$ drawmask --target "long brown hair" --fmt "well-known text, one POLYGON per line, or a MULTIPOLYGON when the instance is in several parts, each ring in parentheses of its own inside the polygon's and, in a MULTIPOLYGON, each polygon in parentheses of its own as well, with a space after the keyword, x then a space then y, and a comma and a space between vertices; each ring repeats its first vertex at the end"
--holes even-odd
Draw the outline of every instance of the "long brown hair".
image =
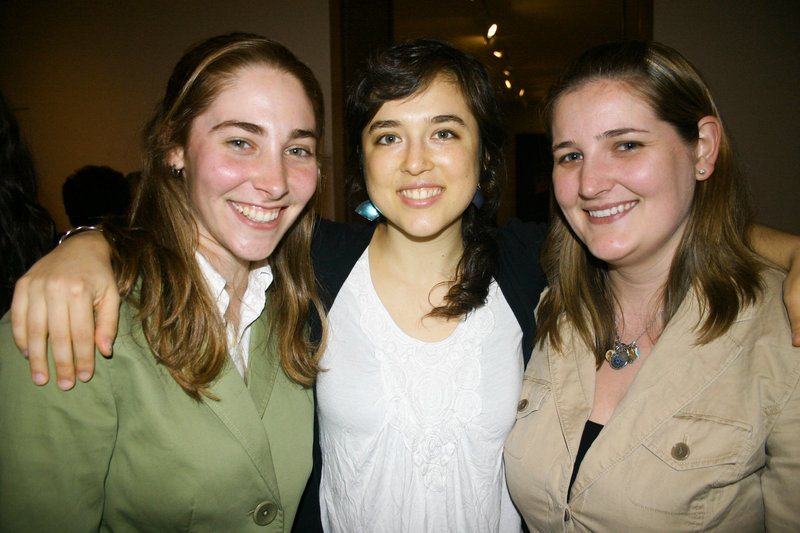
MULTIPOLYGON (((698 344, 708 343, 726 332, 742 308, 756 300, 760 286, 759 272, 762 266, 742 238, 752 217, 751 202, 745 180, 738 167, 728 137, 723 130, 713 176, 709 179, 697 182, 686 229, 672 262, 668 278, 661 295, 663 304, 662 315, 665 324, 674 316, 690 289, 694 289, 704 314, 696 330, 698 344)), ((629 41, 597 46, 585 52, 570 65, 551 88, 544 104, 544 120, 551 138, 554 109, 562 96, 596 80, 614 80, 622 82, 652 108, 658 118, 672 125, 689 147, 698 141, 698 121, 705 116, 713 116, 722 121, 706 84, 696 69, 677 51, 660 43, 629 41)), ((537 315, 537 342, 542 343, 548 338, 557 349, 560 345, 559 322, 565 318, 572 322, 586 344, 594 350, 598 367, 604 359, 604 353, 615 341, 615 300, 609 286, 607 265, 594 257, 572 231, 551 195, 551 203, 554 216, 542 253, 542 264, 551 287, 540 303, 537 315)))
MULTIPOLYGON (((235 77, 242 68, 254 65, 265 65, 290 74, 299 80, 313 108, 316 124, 316 136, 320 147, 324 121, 322 94, 319 84, 310 69, 281 44, 256 35, 236 33, 210 38, 192 47, 177 64, 168 83, 165 95, 145 131, 145 159, 141 182, 133 202, 128 229, 115 228, 112 232, 114 253, 113 262, 122 294, 138 308, 145 337, 156 359, 167 367, 174 378, 187 394, 196 399, 208 394, 207 387, 220 373, 228 358, 225 324, 208 292, 206 283, 195 258, 198 247, 198 234, 185 180, 171 172, 167 159, 171 151, 186 144, 193 121, 235 77)), ((282 366, 290 378, 303 385, 311 385, 319 369, 313 347, 306 338, 306 326, 312 306, 322 316, 321 306, 317 297, 310 252, 313 197, 299 218, 287 232, 268 259, 274 277, 267 299, 271 335, 276 337, 282 366)))
POLYGON ((373 55, 352 82, 345 107, 345 121, 349 147, 347 181, 348 200, 354 206, 367 199, 361 141, 361 132, 385 102, 406 98, 426 89, 438 75, 445 75, 456 83, 478 124, 480 141, 480 165, 479 184, 483 198, 481 206, 470 204, 463 215, 461 232, 464 252, 457 266, 455 280, 445 297, 445 304, 431 310, 430 316, 456 318, 485 303, 496 265, 497 249, 493 231, 501 192, 501 183, 505 170, 504 146, 506 137, 502 115, 492 84, 485 69, 479 61, 446 42, 426 39, 418 39, 396 45, 373 55))

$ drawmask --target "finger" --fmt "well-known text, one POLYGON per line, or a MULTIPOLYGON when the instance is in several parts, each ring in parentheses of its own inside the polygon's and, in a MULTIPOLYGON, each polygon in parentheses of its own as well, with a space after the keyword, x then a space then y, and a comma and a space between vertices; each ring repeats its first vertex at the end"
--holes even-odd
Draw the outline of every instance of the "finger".
POLYGON ((39 385, 43 385, 49 381, 49 369, 47 359, 47 306, 43 294, 43 284, 36 282, 30 282, 25 291, 16 291, 20 294, 26 293, 28 298, 24 318, 19 321, 24 324, 26 341, 26 350, 31 372, 32 381, 39 385))
POLYGON ((48 287, 46 300, 47 312, 47 326, 49 330, 49 337, 51 354, 55 367, 57 383, 62 390, 69 390, 75 383, 75 372, 72 336, 70 326, 70 314, 69 305, 70 299, 55 282, 48 287))
POLYGON ((68 302, 69 324, 73 355, 75 360, 75 369, 78 379, 84 382, 88 381, 93 375, 95 362, 95 338, 94 315, 92 307, 92 302, 88 295, 81 293, 71 297, 68 302))
POLYGON ((108 357, 112 354, 113 343, 117 333, 120 303, 120 298, 116 286, 112 286, 105 294, 96 307, 96 318, 95 341, 102 354, 108 357))
POLYGON ((10 310, 12 335, 17 346, 21 353, 28 358, 27 319, 29 298, 27 286, 28 284, 27 278, 24 277, 17 280, 10 310))
POLYGON ((794 346, 800 346, 800 275, 796 274, 790 269, 784 282, 783 293, 784 304, 786 308, 788 315, 792 331, 792 340, 794 346))

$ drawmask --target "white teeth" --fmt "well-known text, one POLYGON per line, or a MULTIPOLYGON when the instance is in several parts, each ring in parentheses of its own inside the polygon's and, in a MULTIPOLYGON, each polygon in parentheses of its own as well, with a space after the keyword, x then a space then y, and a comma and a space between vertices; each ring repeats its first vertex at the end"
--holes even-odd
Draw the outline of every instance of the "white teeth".
POLYGON ((410 199, 419 200, 425 199, 429 198, 438 194, 442 191, 442 187, 435 187, 431 188, 405 189, 400 191, 400 194, 410 199))
POLYGON ((589 211, 590 216, 596 218, 602 218, 618 214, 626 211, 632 208, 637 202, 634 201, 617 206, 612 207, 608 209, 596 211, 589 211))
POLYGON ((276 219, 279 215, 280 209, 265 210, 265 209, 253 206, 243 206, 233 202, 232 204, 238 212, 248 219, 260 223, 270 222, 276 219))

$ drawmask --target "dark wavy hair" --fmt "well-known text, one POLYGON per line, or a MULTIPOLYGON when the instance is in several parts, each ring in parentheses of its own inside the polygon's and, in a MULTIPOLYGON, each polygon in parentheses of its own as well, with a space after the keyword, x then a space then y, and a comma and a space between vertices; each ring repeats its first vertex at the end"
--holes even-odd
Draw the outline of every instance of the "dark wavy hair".
POLYGON ((2 94, 0 94, 0 249, 4 253, 0 265, 0 317, 10 308, 14 287, 18 278, 23 275, 32 264, 51 249, 55 243, 55 225, 48 212, 36 201, 38 189, 37 174, 33 158, 21 138, 17 121, 2 94))
MULTIPOLYGON (((313 109, 317 142, 321 148, 324 123, 322 90, 312 71, 281 44, 258 35, 234 33, 210 38, 195 45, 180 59, 169 80, 165 95, 145 131, 145 158, 142 176, 130 213, 130 229, 105 232, 112 237, 113 261, 122 293, 137 305, 145 337, 156 358, 163 364, 186 393, 198 400, 221 370, 229 357, 223 320, 208 293, 204 277, 194 256, 198 246, 198 234, 185 178, 171 174, 168 158, 172 150, 186 145, 193 122, 236 77, 241 70, 256 65, 264 65, 292 75, 299 81, 313 109)), ((317 347, 307 341, 307 322, 314 310, 322 316, 322 308, 317 296, 310 251, 313 222, 312 198, 299 218, 286 233, 268 259, 274 277, 267 300, 267 311, 270 317, 270 333, 274 336, 284 370, 291 379, 303 385, 311 385, 319 369, 317 347)))
POLYGON ((496 264, 497 250, 493 232, 500 197, 501 183, 505 168, 504 147, 506 136, 502 115, 493 86, 484 67, 477 60, 448 43, 429 39, 418 39, 393 46, 372 56, 351 83, 345 108, 345 123, 348 146, 346 189, 351 208, 367 199, 361 141, 361 133, 385 102, 406 98, 426 89, 438 75, 448 76, 457 84, 478 124, 479 129, 480 171, 479 184, 484 200, 480 209, 471 203, 464 213, 462 223, 463 255, 457 267, 456 278, 445 299, 445 305, 432 309, 431 316, 453 318, 461 316, 484 303, 496 264))
MULTIPOLYGON (((723 130, 712 177, 697 182, 686 228, 672 262, 666 284, 662 289, 662 315, 665 324, 674 316, 690 289, 694 289, 704 316, 696 331, 698 344, 707 343, 725 333, 744 306, 754 301, 759 293, 761 264, 749 248, 743 237, 752 218, 752 205, 745 179, 738 166, 728 135, 723 130)), ((553 114, 561 97, 595 81, 610 80, 620 82, 651 107, 657 117, 670 124, 688 146, 694 146, 699 139, 698 122, 706 115, 721 118, 707 85, 698 71, 675 49, 655 42, 625 41, 597 46, 586 51, 569 65, 550 89, 543 108, 545 125, 552 139, 553 114)), ((573 232, 553 199, 554 217, 542 251, 542 262, 550 288, 540 303, 537 316, 537 343, 549 338, 555 347, 560 346, 559 321, 566 316, 575 326, 585 343, 593 349, 598 367, 604 360, 605 350, 615 342, 614 297, 609 286, 607 265, 593 257, 573 232)))

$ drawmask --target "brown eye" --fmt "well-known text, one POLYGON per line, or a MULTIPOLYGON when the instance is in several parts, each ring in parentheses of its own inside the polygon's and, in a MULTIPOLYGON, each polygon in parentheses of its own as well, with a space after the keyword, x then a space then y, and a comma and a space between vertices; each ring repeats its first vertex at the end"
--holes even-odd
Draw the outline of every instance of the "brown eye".
POLYGON ((392 134, 384 134, 386 135, 382 135, 377 139, 376 143, 379 144, 393 144, 397 142, 398 142, 398 137, 392 134))

